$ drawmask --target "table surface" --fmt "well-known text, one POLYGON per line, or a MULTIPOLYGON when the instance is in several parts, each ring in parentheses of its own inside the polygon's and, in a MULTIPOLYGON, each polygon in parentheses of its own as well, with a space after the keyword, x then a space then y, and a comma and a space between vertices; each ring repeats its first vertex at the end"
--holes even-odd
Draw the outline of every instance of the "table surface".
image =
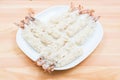
POLYGON ((77 66, 72 69, 63 71, 55 71, 51 74, 45 72, 33 62, 26 56, 24 54, 18 47, 16 43, 16 34, 18 27, 13 24, 13 23, 18 21, 22 19, 27 13, 28 8, 33 8, 36 13, 42 12, 41 11, 54 5, 59 5, 63 4, 68 5, 73 0, 0 0, 0 80, 20 80, 18 79, 25 80, 120 80, 120 0, 79 0, 74 0, 76 4, 77 3, 81 3, 88 8, 91 8, 96 10, 96 15, 100 15, 101 17, 100 21, 103 26, 104 31, 104 35, 102 40, 98 47, 96 49, 90 56, 77 66))

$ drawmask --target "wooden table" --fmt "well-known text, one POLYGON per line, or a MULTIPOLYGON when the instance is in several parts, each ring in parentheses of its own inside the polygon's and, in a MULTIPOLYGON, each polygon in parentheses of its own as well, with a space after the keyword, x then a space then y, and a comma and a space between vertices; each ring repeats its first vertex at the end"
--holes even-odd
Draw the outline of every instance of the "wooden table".
POLYGON ((85 60, 80 64, 72 69, 64 71, 56 71, 51 74, 49 74, 45 72, 33 62, 26 56, 24 54, 18 47, 16 43, 16 34, 18 27, 16 27, 13 23, 18 21, 24 17, 27 13, 27 9, 32 7, 35 11, 37 13, 45 9, 54 5, 63 4, 67 4, 67 5, 73 0, 0 0, 0 80, 120 80, 120 0, 80 0, 82 1, 74 0, 80 3, 81 2, 82 4, 88 8, 92 8, 96 10, 96 15, 100 15, 102 16, 100 20, 100 21, 103 26, 104 32, 104 36, 100 44, 92 54, 85 60))

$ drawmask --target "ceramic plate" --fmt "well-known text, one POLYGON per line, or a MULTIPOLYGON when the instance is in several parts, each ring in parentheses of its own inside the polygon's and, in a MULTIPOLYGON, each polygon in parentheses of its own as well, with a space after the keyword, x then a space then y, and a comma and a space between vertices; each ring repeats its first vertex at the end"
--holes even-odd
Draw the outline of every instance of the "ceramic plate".
MULTIPOLYGON (((103 35, 103 30, 101 24, 99 22, 98 20, 97 25, 95 29, 95 32, 93 34, 88 40, 82 47, 83 47, 83 51, 84 51, 83 55, 78 58, 69 64, 63 67, 55 68, 55 70, 64 70, 72 68, 80 63, 88 57, 95 49, 98 45, 102 39, 103 35)), ((21 34, 22 33, 22 29, 18 29, 18 31, 16 37, 16 41, 19 47, 24 53, 26 55, 32 60, 35 61, 40 57, 40 54, 37 52, 30 46, 29 45, 23 38, 21 34)), ((54 15, 58 16, 62 13, 63 13, 67 10, 68 10, 69 7, 67 6, 61 5, 59 6, 55 6, 47 9, 41 12, 34 17, 36 18, 42 21, 43 22, 45 22, 50 21, 48 20, 52 17, 54 17, 54 15)))

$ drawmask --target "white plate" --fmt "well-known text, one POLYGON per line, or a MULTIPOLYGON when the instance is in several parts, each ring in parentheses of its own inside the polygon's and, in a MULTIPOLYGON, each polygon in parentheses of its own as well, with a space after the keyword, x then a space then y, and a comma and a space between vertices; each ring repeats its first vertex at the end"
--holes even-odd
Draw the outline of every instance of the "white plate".
MULTIPOLYGON (((101 25, 98 21, 97 24, 97 25, 94 33, 90 39, 81 47, 83 47, 83 51, 84 51, 83 55, 78 58, 69 64, 63 67, 57 68, 54 69, 56 70, 64 70, 72 68, 80 63, 90 55, 95 49, 98 45, 102 39, 103 35, 103 30, 101 25)), ((21 36, 22 31, 23 30, 19 29, 16 36, 16 41, 19 47, 31 60, 36 61, 39 57, 40 56, 33 48, 29 46, 29 43, 28 45, 24 39, 23 40, 22 34, 21 36)), ((40 20, 44 22, 47 22, 51 17, 55 15, 59 15, 67 10, 68 10, 68 6, 61 5, 59 6, 55 6, 43 11, 37 15, 35 17, 40 20)))

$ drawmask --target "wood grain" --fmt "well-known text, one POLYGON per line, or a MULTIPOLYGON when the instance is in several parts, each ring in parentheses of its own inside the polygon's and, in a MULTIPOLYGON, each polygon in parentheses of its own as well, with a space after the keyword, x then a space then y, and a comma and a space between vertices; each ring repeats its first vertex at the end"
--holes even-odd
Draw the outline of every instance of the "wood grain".
POLYGON ((0 80, 50 80, 120 80, 120 0, 70 0, 0 0, 0 80), (102 16, 100 20, 100 21, 103 26, 104 32, 104 36, 101 43, 100 44, 92 54, 85 60, 80 64, 74 68, 69 70, 63 71, 56 71, 51 74, 49 74, 45 72, 33 62, 26 56, 24 54, 18 47, 15 40, 18 27, 16 27, 13 23, 18 21, 24 17, 27 13, 27 9, 32 7, 35 11, 37 13, 51 6, 55 5, 66 4, 68 5, 71 1, 78 3, 81 3, 88 8, 92 8, 96 10, 96 15, 100 15, 102 16))

